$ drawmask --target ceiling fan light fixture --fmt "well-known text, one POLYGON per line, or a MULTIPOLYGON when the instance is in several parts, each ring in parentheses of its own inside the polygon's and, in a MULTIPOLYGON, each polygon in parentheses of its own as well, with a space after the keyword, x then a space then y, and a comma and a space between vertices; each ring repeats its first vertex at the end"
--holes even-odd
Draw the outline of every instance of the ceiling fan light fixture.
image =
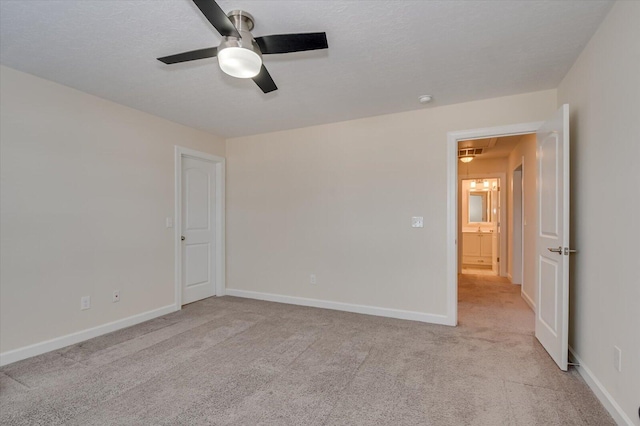
POLYGON ((322 32, 266 35, 254 38, 250 31, 254 28, 254 18, 248 13, 241 10, 233 10, 226 15, 215 0, 192 0, 197 7, 222 37, 222 41, 218 47, 209 47, 157 58, 161 62, 167 65, 209 58, 218 57, 219 66, 223 72, 237 78, 247 79, 251 78, 264 94, 277 90, 277 86, 262 61, 262 54, 278 54, 316 50, 328 48, 326 33, 322 32))
POLYGON ((221 45, 218 50, 217 54, 219 65, 222 71, 231 76, 238 78, 252 78, 258 75, 262 66, 262 58, 258 53, 251 49, 238 46, 227 46, 221 45))

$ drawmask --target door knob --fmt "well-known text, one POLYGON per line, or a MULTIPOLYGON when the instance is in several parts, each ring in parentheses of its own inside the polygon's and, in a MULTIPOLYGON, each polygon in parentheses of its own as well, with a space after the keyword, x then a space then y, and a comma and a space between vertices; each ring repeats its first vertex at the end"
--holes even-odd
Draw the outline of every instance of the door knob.
POLYGON ((183 241, 187 238, 185 236, 181 236, 181 240, 183 241))
POLYGON ((548 248, 549 251, 555 253, 562 254, 562 248, 561 246, 557 248, 548 248))

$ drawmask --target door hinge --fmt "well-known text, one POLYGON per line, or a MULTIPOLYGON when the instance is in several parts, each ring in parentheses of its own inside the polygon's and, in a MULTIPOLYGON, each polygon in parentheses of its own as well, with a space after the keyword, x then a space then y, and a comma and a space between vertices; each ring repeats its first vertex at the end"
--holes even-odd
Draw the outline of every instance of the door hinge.
POLYGON ((497 258, 497 262, 500 262, 500 258, 498 256, 497 258))

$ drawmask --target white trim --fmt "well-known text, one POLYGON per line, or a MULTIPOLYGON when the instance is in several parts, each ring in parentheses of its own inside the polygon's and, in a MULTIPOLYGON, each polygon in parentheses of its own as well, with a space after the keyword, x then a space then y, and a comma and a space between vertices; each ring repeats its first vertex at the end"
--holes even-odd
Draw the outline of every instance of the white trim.
POLYGON ((524 290, 524 287, 522 287, 521 296, 524 300, 535 313, 536 311, 536 305, 533 301, 529 295, 528 296, 524 290))
POLYGON ((450 325, 445 315, 432 314, 410 311, 354 304, 315 299, 266 293, 236 289, 227 289, 227 295, 233 296, 296 305, 335 310, 363 314, 385 317, 445 325, 450 325))
POLYGON ((458 141, 515 135, 522 134, 535 133, 543 122, 534 122, 488 128, 475 129, 460 131, 447 132, 447 240, 446 244, 447 262, 447 325, 457 325, 457 300, 458 296, 457 287, 458 276, 457 241, 458 214, 457 210, 458 180, 457 172, 458 164, 458 141))
POLYGON ((96 337, 141 323, 170 313, 179 310, 177 306, 173 304, 156 309, 98 326, 63 336, 9 351, 0 354, 0 366, 2 366, 25 359, 62 348, 71 345, 96 337))
POLYGON ((446 244, 447 264, 447 321, 452 325, 457 325, 458 289, 457 283, 458 281, 458 218, 458 179, 457 175, 458 149, 458 141, 460 137, 453 132, 448 132, 447 137, 447 240, 446 244))
POLYGON ((579 364, 576 368, 579 373, 592 391, 607 410, 614 420, 619 425, 625 425, 632 426, 633 422, 627 415, 621 407, 617 404, 615 400, 593 373, 584 363, 582 359, 577 355, 571 346, 569 346, 569 352, 574 360, 579 364))
POLYGON ((514 223, 515 214, 512 215, 512 221, 508 223, 512 243, 511 250, 509 253, 512 256, 510 260, 512 265, 511 272, 513 272, 513 261, 514 243, 513 245, 515 231, 520 233, 520 276, 516 278, 521 282, 518 284, 524 286, 524 264, 525 254, 524 256, 525 240, 524 224, 525 218, 525 210, 526 204, 524 183, 525 181, 525 156, 521 155, 521 161, 509 171, 509 179, 511 184, 509 188, 509 192, 512 203, 508 207, 515 213, 514 190, 514 175, 520 168, 520 207, 519 205, 520 216, 519 221, 520 225, 516 231, 514 223))
POLYGON ((182 245, 181 241, 182 211, 182 157, 190 157, 214 163, 216 168, 216 183, 215 240, 216 248, 215 253, 216 257, 215 262, 216 266, 215 291, 215 296, 224 296, 226 286, 225 281, 226 277, 225 268, 225 183, 226 169, 225 158, 186 148, 176 145, 174 158, 175 180, 174 201, 175 205, 174 257, 175 270, 174 274, 174 295, 175 303, 181 310, 182 302, 182 290, 181 286, 182 268, 182 245))

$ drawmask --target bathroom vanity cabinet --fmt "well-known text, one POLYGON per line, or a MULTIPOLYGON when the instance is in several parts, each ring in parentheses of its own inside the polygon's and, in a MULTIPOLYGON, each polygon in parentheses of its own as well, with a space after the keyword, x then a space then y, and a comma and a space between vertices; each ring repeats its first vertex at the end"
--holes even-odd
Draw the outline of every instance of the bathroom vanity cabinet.
POLYGON ((492 266, 493 244, 494 233, 472 232, 463 232, 462 239, 463 237, 463 254, 462 263, 468 265, 481 265, 490 267, 492 266))

